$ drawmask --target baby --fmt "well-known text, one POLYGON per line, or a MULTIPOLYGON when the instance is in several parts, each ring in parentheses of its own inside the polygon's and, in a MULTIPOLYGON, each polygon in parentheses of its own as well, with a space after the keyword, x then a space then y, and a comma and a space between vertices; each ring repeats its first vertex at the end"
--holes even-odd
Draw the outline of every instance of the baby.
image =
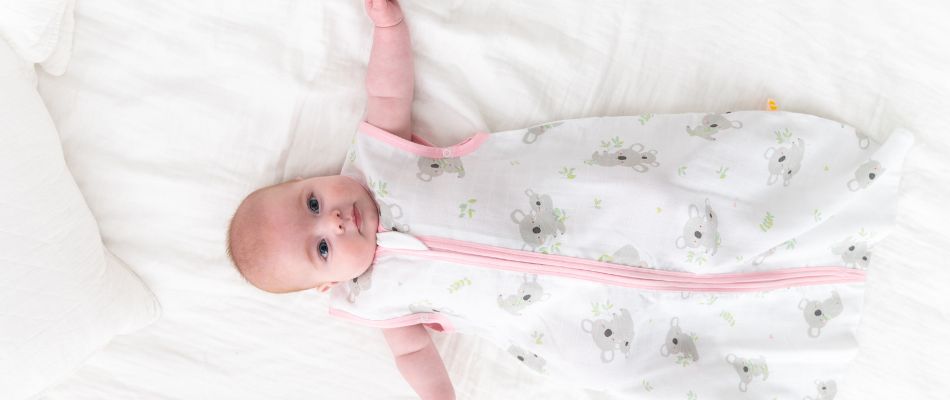
MULTIPOLYGON (((379 211, 371 195, 361 183, 349 177, 335 175, 295 180, 259 189, 247 196, 238 208, 232 220, 228 234, 229 252, 236 267, 251 284, 267 292, 282 293, 315 288, 324 293, 338 283, 354 279, 368 269, 374 258, 379 211)), ((406 139, 410 139, 414 81, 410 36, 398 0, 366 0, 365 9, 375 26, 366 82, 368 97, 365 119, 369 123, 406 139)), ((454 391, 441 359, 428 334, 420 324, 382 331, 393 352, 399 370, 420 397, 428 399, 454 399, 454 391)))
POLYGON ((841 123, 805 114, 765 111, 585 118, 490 134, 479 133, 454 146, 435 148, 411 133, 411 107, 414 83, 409 33, 397 0, 368 0, 365 9, 376 26, 366 81, 368 96, 367 112, 340 175, 295 180, 253 191, 239 206, 229 228, 229 252, 240 273, 254 286, 275 293, 312 289, 330 293, 330 315, 382 329, 402 375, 421 398, 455 398, 450 379, 425 327, 479 335, 499 346, 528 369, 595 388, 634 391, 653 398, 681 397, 686 390, 704 398, 732 398, 748 391, 761 398, 802 396, 813 391, 813 381, 832 382, 845 374, 863 296, 864 271, 873 249, 892 224, 901 163, 912 139, 898 134, 882 145, 869 145, 868 139, 841 123))

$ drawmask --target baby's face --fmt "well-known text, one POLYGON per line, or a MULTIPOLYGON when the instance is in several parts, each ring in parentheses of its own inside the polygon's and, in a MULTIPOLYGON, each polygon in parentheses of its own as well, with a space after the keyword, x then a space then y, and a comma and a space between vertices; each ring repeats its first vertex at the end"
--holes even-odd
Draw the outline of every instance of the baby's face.
POLYGON ((232 223, 232 252, 237 260, 248 260, 239 263, 243 274, 255 286, 271 292, 284 292, 314 288, 325 288, 334 283, 349 280, 362 274, 371 265, 376 247, 376 232, 378 224, 378 209, 369 192, 357 181, 348 177, 337 175, 296 180, 261 190, 248 197, 238 210, 232 223), (240 250, 245 255, 240 257, 234 245, 249 244, 240 250))

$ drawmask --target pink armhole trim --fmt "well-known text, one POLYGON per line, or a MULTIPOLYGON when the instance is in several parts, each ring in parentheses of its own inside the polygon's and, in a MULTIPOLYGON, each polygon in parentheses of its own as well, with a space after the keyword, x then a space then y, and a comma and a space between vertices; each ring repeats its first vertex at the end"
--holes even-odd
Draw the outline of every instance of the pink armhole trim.
POLYGON ((431 146, 431 144, 423 139, 413 134, 412 137, 413 141, 408 141, 403 138, 363 121, 359 126, 359 131, 371 137, 402 150, 418 156, 436 159, 464 156, 474 151, 491 136, 488 133, 480 132, 453 146, 441 148, 431 146))
POLYGON ((394 328, 422 324, 427 327, 436 331, 443 332, 452 332, 456 330, 447 317, 438 313, 416 313, 394 318, 382 320, 372 320, 359 317, 345 311, 329 308, 329 314, 333 317, 367 326, 379 328, 394 328))

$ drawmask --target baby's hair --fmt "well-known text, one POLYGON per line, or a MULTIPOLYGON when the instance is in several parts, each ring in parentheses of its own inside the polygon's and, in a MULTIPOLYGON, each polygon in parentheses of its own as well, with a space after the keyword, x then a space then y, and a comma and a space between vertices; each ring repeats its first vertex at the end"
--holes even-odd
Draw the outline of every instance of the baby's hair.
MULTIPOLYGON (((256 190, 245 197, 239 205, 230 219, 226 235, 226 252, 233 266, 246 282, 253 284, 247 277, 246 273, 248 269, 254 267, 248 264, 253 257, 255 250, 255 246, 246 239, 240 239, 235 244, 235 225, 242 225, 241 219, 246 218, 246 210, 242 210, 248 201, 254 197, 260 192, 272 186, 268 186, 256 190)), ((240 226, 241 230, 247 230, 248 226, 240 226)))

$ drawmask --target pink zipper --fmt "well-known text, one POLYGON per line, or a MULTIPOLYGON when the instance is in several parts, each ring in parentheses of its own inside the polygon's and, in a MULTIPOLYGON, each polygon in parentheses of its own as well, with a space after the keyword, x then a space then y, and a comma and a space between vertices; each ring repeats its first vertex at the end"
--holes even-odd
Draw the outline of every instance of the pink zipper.
POLYGON ((416 237, 427 246, 430 250, 416 250, 377 248, 376 257, 391 254, 401 254, 504 270, 543 275, 552 275, 632 288, 670 291, 734 292, 763 291, 799 286, 863 282, 866 278, 865 271, 843 267, 810 267, 790 268, 760 272, 717 274, 704 274, 659 270, 615 264, 586 259, 503 248, 443 238, 421 236, 416 237))

